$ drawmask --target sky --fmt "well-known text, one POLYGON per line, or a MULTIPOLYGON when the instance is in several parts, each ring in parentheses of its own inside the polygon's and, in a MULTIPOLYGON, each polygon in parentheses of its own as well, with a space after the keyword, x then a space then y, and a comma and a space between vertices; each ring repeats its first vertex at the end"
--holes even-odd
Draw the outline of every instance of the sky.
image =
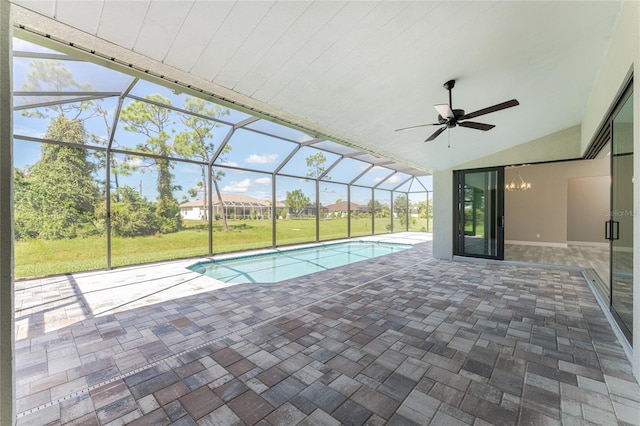
MULTIPOLYGON (((382 167, 370 167, 369 163, 350 158, 341 159, 338 154, 307 146, 300 148, 285 165, 285 161, 295 150, 299 142, 309 141, 312 137, 301 132, 267 120, 259 120, 233 132, 228 143, 229 149, 214 162, 215 170, 222 173, 218 182, 221 192, 242 194, 263 200, 271 199, 273 171, 278 170, 276 201, 286 200, 286 192, 300 188, 313 201, 315 197, 315 183, 304 177, 315 170, 306 164, 308 157, 322 153, 326 161, 321 165, 325 170, 337 163, 327 174, 327 181, 320 184, 320 201, 324 206, 347 198, 347 186, 336 183, 349 183, 359 176, 356 185, 373 186, 383 181, 379 188, 392 189, 406 182, 400 189, 407 190, 410 176, 382 167), (262 132, 278 135, 274 138, 262 132)), ((39 91, 56 91, 57 96, 14 96, 14 107, 65 99, 64 92, 85 90, 110 94, 98 101, 106 116, 91 117, 85 112, 82 116, 86 130, 95 136, 97 142, 89 142, 94 146, 105 147, 118 103, 118 95, 132 85, 133 77, 94 64, 76 60, 56 60, 56 64, 63 70, 70 72, 76 86, 54 87, 49 82, 37 81, 39 91)), ((23 140, 19 136, 42 138, 46 133, 49 119, 25 116, 32 109, 19 109, 14 112, 14 166, 20 168, 35 163, 40 155, 40 144, 23 140)), ((129 175, 118 175, 118 183, 138 189, 145 198, 154 200, 157 175, 153 169, 153 161, 117 154, 115 158, 119 164, 128 163, 139 168, 129 175)), ((202 190, 195 197, 189 196, 189 189, 198 188, 203 169, 197 164, 174 161, 172 167, 176 189, 174 194, 179 201, 203 198, 202 190)), ((136 101, 133 97, 143 98, 151 94, 162 96, 163 102, 184 109, 189 95, 140 79, 129 93, 132 97, 125 98, 123 110, 136 101)), ((220 121, 212 131, 213 149, 207 153, 210 157, 232 131, 232 125, 252 117, 248 114, 235 110, 218 107, 220 121)), ((133 151, 146 142, 147 136, 131 131, 122 120, 116 126, 113 148, 133 151)), ((14 92, 24 91, 29 83, 28 77, 36 62, 44 60, 15 55, 13 72, 14 92)), ((186 129, 181 120, 182 116, 173 110, 161 108, 169 116, 165 128, 171 142, 186 129)), ((14 39, 14 52, 58 53, 19 39, 14 39)), ((361 190, 352 189, 352 202, 365 205, 371 198, 371 189, 361 190)), ((320 146, 337 148, 342 152, 350 150, 326 140, 320 146)), ((423 185, 431 191, 431 176, 419 178, 423 185)), ((385 200, 391 197, 388 191, 376 191, 376 197, 385 200)), ((410 191, 422 191, 420 184, 414 183, 410 191)), ((104 181, 105 172, 103 167, 96 178, 104 181)), ((57 115, 55 111, 39 108, 44 114, 57 115)), ((197 156, 190 156, 191 160, 202 160, 197 156)), ((185 157, 174 152, 173 157, 185 157)))

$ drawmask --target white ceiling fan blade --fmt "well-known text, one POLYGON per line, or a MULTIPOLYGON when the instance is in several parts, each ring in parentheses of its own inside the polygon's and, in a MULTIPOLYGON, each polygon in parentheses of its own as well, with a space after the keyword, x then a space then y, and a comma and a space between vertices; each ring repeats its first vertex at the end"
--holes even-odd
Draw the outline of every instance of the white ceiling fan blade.
POLYGON ((436 104, 438 105, 434 105, 434 107, 441 117, 448 119, 454 118, 454 114, 449 105, 447 104, 436 104))

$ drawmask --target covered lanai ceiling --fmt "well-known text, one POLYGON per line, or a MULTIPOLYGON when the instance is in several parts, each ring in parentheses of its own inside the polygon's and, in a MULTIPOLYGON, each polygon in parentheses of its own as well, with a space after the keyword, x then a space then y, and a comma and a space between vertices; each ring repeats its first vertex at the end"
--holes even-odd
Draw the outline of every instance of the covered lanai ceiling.
POLYGON ((14 0, 14 25, 67 42, 142 70, 147 69, 241 105, 264 113, 375 154, 403 162, 428 172, 444 169, 580 124, 595 80, 602 65, 622 3, 615 1, 514 1, 510 2, 372 1, 353 2, 331 1, 124 1, 14 0), (428 127, 396 133, 396 128, 435 122, 438 116, 432 105, 448 102, 448 95, 442 83, 456 78, 452 105, 470 112, 514 98, 518 99, 521 105, 473 120, 497 125, 488 133, 460 127, 445 132, 433 142, 423 142, 436 128, 428 127))

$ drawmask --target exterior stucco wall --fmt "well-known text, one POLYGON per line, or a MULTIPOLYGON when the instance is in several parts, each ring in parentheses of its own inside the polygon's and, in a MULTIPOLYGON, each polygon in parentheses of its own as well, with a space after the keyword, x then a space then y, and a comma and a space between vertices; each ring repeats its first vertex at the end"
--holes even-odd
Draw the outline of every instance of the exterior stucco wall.
POLYGON ((14 370, 14 325, 13 314, 14 310, 13 259, 13 206, 12 123, 12 33, 10 3, 6 0, 0 0, 0 425, 15 425, 15 393, 14 370))

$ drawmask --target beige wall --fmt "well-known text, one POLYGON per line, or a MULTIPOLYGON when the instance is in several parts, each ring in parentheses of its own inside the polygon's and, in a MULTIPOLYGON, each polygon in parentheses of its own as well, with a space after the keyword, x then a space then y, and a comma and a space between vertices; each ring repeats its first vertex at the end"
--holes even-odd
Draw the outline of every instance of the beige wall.
POLYGON ((591 203, 585 203, 586 209, 582 211, 581 216, 572 216, 578 210, 576 205, 569 206, 569 202, 577 201, 569 192, 571 178, 599 177, 608 181, 609 169, 609 159, 605 158, 599 160, 571 161, 510 168, 505 169, 505 183, 510 182, 519 172, 525 181, 531 182, 532 187, 529 191, 515 192, 505 191, 505 240, 508 242, 566 246, 568 240, 568 220, 572 221, 572 231, 580 236, 593 235, 594 240, 574 240, 579 241, 606 242, 603 238, 603 229, 609 199, 608 186, 599 185, 599 193, 590 194, 591 203), (591 229, 595 223, 600 223, 597 227, 599 234, 591 229), (569 218, 569 211, 573 213, 569 218))
POLYGON ((609 219, 608 213, 609 209, 610 176, 585 177, 568 178, 567 221, 567 244, 594 243, 602 245, 608 245, 608 241, 604 239, 604 222, 609 219))

